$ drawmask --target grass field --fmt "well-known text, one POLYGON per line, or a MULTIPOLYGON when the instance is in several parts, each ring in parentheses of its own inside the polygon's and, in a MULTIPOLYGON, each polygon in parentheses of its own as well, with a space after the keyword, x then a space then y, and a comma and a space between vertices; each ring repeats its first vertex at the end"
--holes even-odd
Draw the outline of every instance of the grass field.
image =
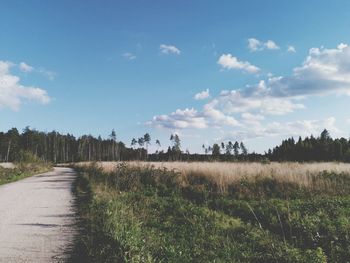
POLYGON ((76 188, 79 193, 85 193, 84 205, 81 205, 81 214, 85 220, 85 231, 78 246, 91 261, 116 262, 120 261, 131 262, 347 262, 350 258, 350 165, 340 163, 316 163, 312 164, 280 163, 263 164, 257 163, 99 163, 92 165, 80 164, 75 167, 82 173, 76 188))
POLYGON ((20 163, 16 165, 12 164, 6 163, 6 165, 0 165, 0 185, 3 184, 13 182, 27 177, 36 174, 46 172, 52 169, 51 165, 50 164, 38 163, 20 163))

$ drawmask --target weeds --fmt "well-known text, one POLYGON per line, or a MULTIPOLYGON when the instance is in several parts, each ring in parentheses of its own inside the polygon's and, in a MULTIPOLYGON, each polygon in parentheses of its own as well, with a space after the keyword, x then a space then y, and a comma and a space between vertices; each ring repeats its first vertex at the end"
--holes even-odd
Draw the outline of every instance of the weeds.
POLYGON ((243 178, 239 181, 230 183, 224 193, 216 181, 206 176, 183 174, 176 170, 146 166, 119 164, 114 170, 105 171, 98 165, 77 167, 91 189, 91 198, 84 212, 89 224, 85 245, 91 262, 255 262, 343 262, 350 257, 349 229, 350 199, 347 195, 348 189, 346 173, 323 172, 313 175, 314 188, 304 187, 298 184, 278 180, 272 177, 243 178), (337 196, 336 190, 341 190, 342 196, 337 196), (331 190, 325 189, 331 185, 331 190))
POLYGON ((22 156, 22 160, 14 165, 14 168, 4 168, 0 166, 0 185, 3 184, 16 181, 32 175, 35 174, 44 172, 49 171, 52 167, 50 163, 45 163, 38 159, 33 155, 29 153, 23 151, 22 156))

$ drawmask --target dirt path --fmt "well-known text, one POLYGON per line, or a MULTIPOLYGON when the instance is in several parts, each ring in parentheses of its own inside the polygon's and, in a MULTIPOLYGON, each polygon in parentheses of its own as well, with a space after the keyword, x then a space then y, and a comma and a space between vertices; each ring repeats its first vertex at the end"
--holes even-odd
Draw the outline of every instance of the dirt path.
POLYGON ((53 172, 43 174, 35 176, 16 182, 0 186, 0 262, 59 262, 64 261, 66 251, 72 243, 74 233, 75 216, 73 206, 74 199, 71 190, 75 175, 72 169, 66 168, 55 168, 53 172))

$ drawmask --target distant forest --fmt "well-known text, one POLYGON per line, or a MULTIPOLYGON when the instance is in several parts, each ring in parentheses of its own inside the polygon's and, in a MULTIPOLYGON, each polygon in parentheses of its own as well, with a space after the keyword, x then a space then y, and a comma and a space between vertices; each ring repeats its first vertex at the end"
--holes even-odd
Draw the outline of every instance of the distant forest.
POLYGON ((86 161, 128 161, 132 160, 155 161, 274 161, 343 161, 350 162, 350 141, 344 138, 336 139, 332 139, 328 131, 324 130, 318 137, 306 137, 305 139, 299 138, 297 143, 293 137, 285 140, 278 146, 264 154, 249 153, 243 142, 224 142, 207 147, 203 145, 203 154, 192 154, 187 150, 182 150, 180 137, 176 134, 170 135, 170 144, 165 152, 157 150, 156 153, 148 154, 149 145, 154 144, 159 150, 161 147, 161 142, 157 140, 152 141, 150 134, 147 133, 139 138, 133 138, 128 146, 124 143, 117 140, 116 132, 113 129, 108 138, 94 137, 90 135, 84 135, 78 138, 70 134, 61 134, 55 131, 49 132, 41 132, 27 127, 20 133, 15 127, 6 132, 0 132, 0 162, 13 162, 20 161, 24 154, 29 152, 42 160, 47 162, 60 163, 86 161))

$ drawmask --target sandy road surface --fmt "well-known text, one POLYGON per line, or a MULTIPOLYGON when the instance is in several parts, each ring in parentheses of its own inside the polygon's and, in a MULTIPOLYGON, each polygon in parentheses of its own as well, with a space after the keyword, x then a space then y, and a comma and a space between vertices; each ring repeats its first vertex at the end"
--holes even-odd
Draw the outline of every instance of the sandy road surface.
POLYGON ((51 172, 42 174, 12 183, 0 186, 0 262, 63 262, 67 251, 72 242, 75 232, 74 233, 75 216, 73 207, 74 201, 71 191, 72 183, 75 177, 75 173, 70 168, 56 168, 51 172))

